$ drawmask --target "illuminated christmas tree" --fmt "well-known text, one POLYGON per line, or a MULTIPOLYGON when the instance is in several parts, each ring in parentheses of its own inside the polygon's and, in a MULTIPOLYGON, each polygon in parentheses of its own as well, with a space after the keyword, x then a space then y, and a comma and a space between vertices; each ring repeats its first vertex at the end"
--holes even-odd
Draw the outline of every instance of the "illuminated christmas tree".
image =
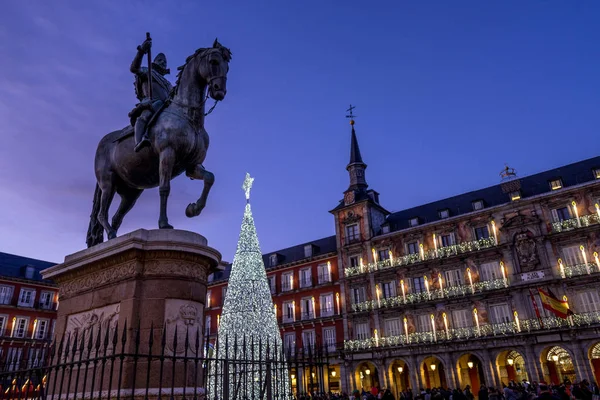
POLYGON ((218 344, 216 348, 216 361, 210 363, 208 394, 210 399, 224 399, 226 394, 228 399, 291 399, 291 387, 279 330, 252 213, 249 198, 253 180, 247 173, 242 187, 245 191, 246 203, 237 249, 234 257, 218 331, 218 344), (228 360, 228 372, 225 368, 222 360, 228 360), (224 387, 224 376, 227 376, 228 388, 224 387))

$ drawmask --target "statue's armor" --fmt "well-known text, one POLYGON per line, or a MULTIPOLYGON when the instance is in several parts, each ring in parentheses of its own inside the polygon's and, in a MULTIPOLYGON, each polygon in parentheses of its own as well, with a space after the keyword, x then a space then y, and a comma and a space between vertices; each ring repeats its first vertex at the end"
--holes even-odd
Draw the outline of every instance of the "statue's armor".
POLYGON ((163 105, 170 95, 172 88, 171 83, 162 76, 170 71, 166 68, 166 57, 161 53, 156 57, 153 63, 152 76, 152 98, 150 98, 149 71, 147 67, 140 67, 144 53, 142 49, 138 46, 138 51, 130 67, 131 72, 135 74, 135 80, 134 84, 135 88, 136 96, 140 101, 129 114, 131 121, 131 125, 134 126, 135 150, 136 152, 149 143, 146 133, 147 126, 151 118, 163 105))
MULTIPOLYGON (((152 92, 153 100, 160 100, 164 102, 168 97, 172 89, 171 83, 155 70, 152 70, 152 92)), ((136 97, 142 102, 146 99, 149 99, 148 70, 146 67, 140 67, 140 73, 136 74, 135 87, 136 97)))

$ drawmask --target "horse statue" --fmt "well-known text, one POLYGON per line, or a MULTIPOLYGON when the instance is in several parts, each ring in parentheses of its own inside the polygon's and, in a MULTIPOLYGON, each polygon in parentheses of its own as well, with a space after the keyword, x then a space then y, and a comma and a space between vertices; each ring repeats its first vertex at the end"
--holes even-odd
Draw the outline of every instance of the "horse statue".
POLYGON ((159 187, 160 201, 160 213, 158 223, 159 229, 172 229, 167 216, 167 202, 170 191, 170 181, 184 172, 189 178, 205 181, 200 199, 186 207, 185 213, 187 217, 198 216, 205 206, 209 192, 214 182, 214 175, 203 167, 209 143, 209 136, 204 128, 205 104, 209 96, 217 102, 224 99, 231 52, 215 40, 212 48, 201 48, 187 58, 185 64, 179 68, 176 84, 163 107, 149 124, 147 133, 150 144, 136 153, 134 149, 134 137, 130 126, 107 134, 100 140, 95 156, 95 173, 97 181, 86 242, 88 248, 104 241, 104 230, 109 240, 115 237, 124 217, 133 207, 144 189, 159 187), (116 192, 122 199, 110 225, 107 213, 116 192))

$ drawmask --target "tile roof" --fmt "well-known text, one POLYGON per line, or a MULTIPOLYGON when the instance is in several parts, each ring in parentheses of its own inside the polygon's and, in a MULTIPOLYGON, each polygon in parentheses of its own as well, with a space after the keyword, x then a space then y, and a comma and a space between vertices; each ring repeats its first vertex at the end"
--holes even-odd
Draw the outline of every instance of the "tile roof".
MULTIPOLYGON (((418 216, 420 225, 421 224, 440 220, 439 211, 445 209, 449 209, 450 217, 468 213, 473 211, 473 201, 483 200, 485 208, 504 204, 509 202, 509 195, 502 190, 502 182, 500 184, 411 208, 392 213, 388 216, 386 221, 390 226, 390 231, 396 231, 409 228, 409 220, 418 216)), ((564 188, 595 180, 593 169, 600 168, 600 156, 599 156, 525 177, 519 178, 521 186, 521 198, 526 198, 546 193, 551 191, 549 181, 560 178, 564 188)))
POLYGON ((272 254, 278 254, 278 265, 290 263, 306 259, 304 252, 304 246, 311 244, 316 247, 313 250, 313 256, 321 255, 337 251, 337 247, 336 236, 335 235, 324 238, 279 250, 263 254, 263 261, 267 269, 271 268, 269 259, 272 254))
POLYGON ((47 283, 52 282, 41 277, 40 271, 55 265, 56 263, 34 259, 17 255, 0 252, 0 277, 4 277, 25 279, 47 283), (26 267, 33 267, 34 271, 32 278, 26 278, 26 267))

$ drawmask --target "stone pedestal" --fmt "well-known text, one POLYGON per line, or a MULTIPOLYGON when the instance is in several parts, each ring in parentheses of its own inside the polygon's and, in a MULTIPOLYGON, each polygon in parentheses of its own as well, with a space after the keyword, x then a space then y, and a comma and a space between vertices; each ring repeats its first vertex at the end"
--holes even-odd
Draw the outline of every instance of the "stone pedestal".
MULTIPOLYGON (((70 337, 71 345, 76 334, 79 342, 85 336, 83 360, 86 356, 90 335, 95 349, 99 331, 102 347, 108 331, 109 343, 108 354, 119 354, 123 348, 125 354, 140 353, 140 358, 128 357, 124 360, 123 374, 119 383, 121 389, 132 388, 132 382, 136 381, 135 388, 144 388, 147 380, 146 371, 151 368, 151 383, 157 384, 159 371, 153 360, 148 361, 149 343, 152 338, 152 354, 174 357, 202 357, 194 351, 198 331, 203 344, 204 310, 207 286, 207 275, 217 269, 221 259, 220 252, 207 246, 207 240, 199 234, 178 230, 147 230, 141 229, 65 257, 66 262, 42 271, 43 278, 55 280, 59 287, 59 303, 55 335, 56 341, 70 337), (189 346, 185 349, 185 333, 190 335, 189 346), (118 344, 114 350, 111 344, 116 337, 118 344), (177 344, 173 347, 174 342, 177 331, 177 344), (153 338, 149 337, 153 326, 153 338), (163 331, 166 338, 163 345, 163 331)), ((171 374, 184 381, 177 382, 174 386, 185 387, 192 383, 181 373, 165 363, 161 376, 171 387, 171 374)), ((116 373, 110 385, 102 385, 102 390, 114 390, 117 379, 116 373)), ((80 384, 68 390, 78 392, 87 390, 80 384)), ((74 353, 74 361, 80 355, 74 353)), ((117 356, 117 365, 121 359, 117 356)))

